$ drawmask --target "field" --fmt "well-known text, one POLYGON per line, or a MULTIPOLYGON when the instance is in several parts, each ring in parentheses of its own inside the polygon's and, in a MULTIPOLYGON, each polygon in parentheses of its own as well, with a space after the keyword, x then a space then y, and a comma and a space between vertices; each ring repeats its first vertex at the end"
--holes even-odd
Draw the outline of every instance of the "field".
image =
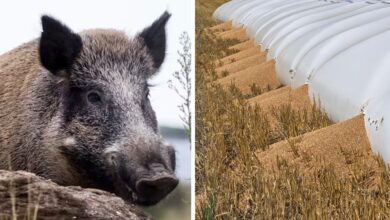
POLYGON ((321 103, 311 104, 305 85, 295 90, 280 84, 275 74, 273 61, 265 61, 265 55, 246 35, 243 29, 231 27, 229 23, 220 24, 211 18, 213 12, 224 0, 196 0, 196 210, 196 219, 208 220, 213 219, 390 219, 390 199, 389 195, 390 179, 389 167, 383 163, 382 159, 372 153, 364 127, 363 115, 338 123, 333 123, 320 111, 321 103))

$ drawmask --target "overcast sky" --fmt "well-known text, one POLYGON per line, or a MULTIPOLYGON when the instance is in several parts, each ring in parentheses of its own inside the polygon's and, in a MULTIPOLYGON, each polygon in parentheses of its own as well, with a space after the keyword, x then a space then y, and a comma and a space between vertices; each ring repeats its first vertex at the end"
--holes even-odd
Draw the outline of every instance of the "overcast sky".
POLYGON ((87 29, 94 28, 112 28, 126 31, 131 36, 137 33, 150 24, 162 14, 166 9, 173 14, 167 26, 168 39, 167 56, 159 74, 150 82, 156 86, 151 89, 151 101, 158 118, 160 125, 164 125, 182 127, 177 106, 181 101, 173 91, 167 87, 167 83, 174 71, 180 69, 177 63, 177 50, 181 49, 178 38, 183 31, 187 31, 191 35, 191 30, 193 30, 192 13, 192 6, 190 0, 114 0, 107 1, 85 0, 80 1, 72 0, 25 0, 1 1, 0 10, 0 28, 2 31, 0 45, 0 54, 12 49, 21 44, 35 38, 39 37, 41 31, 40 16, 44 14, 52 15, 63 22, 73 30, 77 32, 87 29))

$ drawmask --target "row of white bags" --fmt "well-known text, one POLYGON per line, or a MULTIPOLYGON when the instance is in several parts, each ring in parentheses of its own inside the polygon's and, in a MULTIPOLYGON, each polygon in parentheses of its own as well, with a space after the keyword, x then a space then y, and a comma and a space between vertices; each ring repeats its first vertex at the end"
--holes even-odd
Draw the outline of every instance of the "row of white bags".
POLYGON ((390 163, 390 1, 360 0, 321 1, 315 0, 233 0, 222 5, 214 13, 215 18, 222 21, 232 20, 234 27, 244 26, 249 34, 261 47, 263 51, 268 51, 268 59, 275 59, 277 75, 281 82, 294 88, 308 84, 310 97, 319 100, 323 109, 333 121, 342 121, 353 117, 361 113, 365 113, 365 126, 373 149, 381 155, 387 163, 390 163))

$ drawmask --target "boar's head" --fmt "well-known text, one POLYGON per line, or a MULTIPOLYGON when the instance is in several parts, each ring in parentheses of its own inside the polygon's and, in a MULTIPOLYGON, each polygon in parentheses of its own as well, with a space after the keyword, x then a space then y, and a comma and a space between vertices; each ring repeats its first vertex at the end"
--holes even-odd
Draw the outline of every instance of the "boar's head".
POLYGON ((64 156, 69 164, 83 180, 83 187, 94 187, 110 191, 127 200, 142 205, 153 205, 162 199, 177 186, 178 180, 175 175, 175 152, 171 146, 165 144, 159 133, 155 114, 150 104, 148 79, 158 71, 165 57, 166 39, 165 26, 170 17, 169 13, 165 12, 161 17, 134 37, 130 38, 120 31, 110 30, 88 30, 77 34, 58 21, 48 16, 42 16, 42 25, 43 29, 39 44, 39 57, 48 79, 54 96, 58 97, 57 102, 58 109, 53 113, 53 118, 48 126, 52 133, 51 142, 64 156))

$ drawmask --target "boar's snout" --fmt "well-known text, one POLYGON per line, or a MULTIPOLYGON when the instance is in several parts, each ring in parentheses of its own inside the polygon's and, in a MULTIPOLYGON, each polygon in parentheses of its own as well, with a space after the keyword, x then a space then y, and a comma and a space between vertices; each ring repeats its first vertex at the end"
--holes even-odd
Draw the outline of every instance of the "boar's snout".
POLYGON ((142 205, 153 205, 155 204, 164 198, 174 189, 175 189, 178 184, 178 180, 173 174, 166 171, 161 164, 154 164, 150 167, 152 167, 152 171, 153 175, 140 178, 136 183, 135 188, 139 195, 138 202, 142 205))
POLYGON ((166 157, 161 156, 165 154, 158 154, 149 152, 146 157, 140 157, 141 153, 138 153, 138 157, 131 157, 135 154, 126 154, 115 152, 110 152, 106 154, 108 163, 111 168, 113 176, 114 192, 126 200, 131 201, 137 204, 147 206, 154 205, 163 199, 171 192, 175 189, 179 181, 174 172, 175 168, 175 162, 174 151, 170 147, 165 148, 168 152, 166 157))

